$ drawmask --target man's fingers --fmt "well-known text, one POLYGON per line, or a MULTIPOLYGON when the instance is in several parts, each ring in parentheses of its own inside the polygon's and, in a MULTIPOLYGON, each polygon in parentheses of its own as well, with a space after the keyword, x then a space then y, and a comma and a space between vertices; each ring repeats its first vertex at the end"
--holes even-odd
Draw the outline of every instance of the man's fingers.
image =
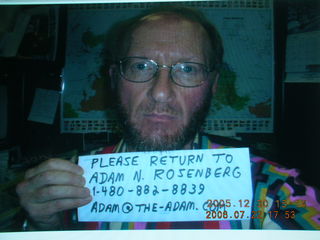
POLYGON ((62 199, 58 199, 40 204, 34 204, 30 206, 30 204, 27 209, 29 213, 30 217, 32 217, 35 221, 39 221, 44 218, 55 214, 62 211, 77 208, 85 205, 89 203, 92 199, 92 197, 87 197, 89 198, 78 198, 62 199))
POLYGON ((39 174, 30 179, 27 180, 28 188, 29 191, 32 191, 36 189, 39 189, 45 186, 52 185, 62 185, 79 186, 81 187, 85 185, 85 178, 80 175, 76 175, 76 174, 64 171, 47 171, 39 174))
POLYGON ((42 203, 58 199, 77 198, 89 198, 90 196, 90 190, 87 188, 80 187, 74 186, 59 186, 53 185, 51 186, 43 187, 33 195, 35 195, 35 202, 42 203))
POLYGON ((83 169, 77 165, 69 161, 61 159, 49 159, 38 166, 29 170, 26 172, 24 181, 18 184, 16 188, 16 191, 20 199, 20 203, 38 226, 49 229, 59 225, 59 220, 57 214, 62 211, 80 207, 87 204, 92 200, 89 189, 85 188, 85 180, 83 176, 83 169))
POLYGON ((52 170, 57 170, 71 172, 78 175, 82 175, 83 173, 83 169, 79 166, 78 165, 66 160, 60 159, 54 159, 54 158, 48 160, 33 168, 28 170, 25 175, 25 178, 28 179, 33 177, 44 172, 52 170))

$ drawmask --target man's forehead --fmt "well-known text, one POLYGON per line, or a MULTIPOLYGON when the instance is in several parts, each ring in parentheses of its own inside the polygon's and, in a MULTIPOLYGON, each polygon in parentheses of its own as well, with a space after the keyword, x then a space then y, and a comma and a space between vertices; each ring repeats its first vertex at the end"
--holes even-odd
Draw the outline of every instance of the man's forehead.
POLYGON ((171 56, 172 58, 165 60, 169 62, 184 61, 192 61, 209 63, 210 55, 212 51, 209 37, 207 32, 201 24, 180 16, 171 14, 160 15, 150 15, 141 19, 140 22, 132 32, 128 44, 128 52, 127 50, 125 56, 143 56, 156 59, 161 56, 171 56))
POLYGON ((141 23, 146 22, 159 21, 163 20, 172 22, 176 22, 187 21, 192 22, 188 18, 174 13, 168 13, 164 12, 162 13, 158 13, 152 14, 145 16, 142 18, 140 20, 141 23))
POLYGON ((133 31, 133 41, 138 40, 137 38, 142 37, 145 39, 148 38, 152 38, 156 37, 158 41, 181 41, 185 39, 198 39, 206 37, 206 33, 200 24, 191 21, 183 18, 179 16, 171 15, 167 16, 165 15, 150 15, 142 19, 142 23, 133 31))
POLYGON ((149 15, 141 19, 141 22, 139 27, 150 26, 164 26, 167 28, 178 26, 182 29, 202 29, 202 26, 198 23, 185 18, 177 15, 169 14, 171 15, 149 15))

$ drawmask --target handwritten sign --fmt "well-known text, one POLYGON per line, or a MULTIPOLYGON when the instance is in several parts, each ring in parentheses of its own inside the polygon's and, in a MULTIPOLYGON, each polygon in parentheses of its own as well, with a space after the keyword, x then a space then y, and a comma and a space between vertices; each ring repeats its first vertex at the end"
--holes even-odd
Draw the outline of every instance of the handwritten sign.
POLYGON ((251 209, 243 203, 252 199, 252 189, 249 151, 246 147, 229 149, 187 150, 156 152, 143 152, 108 154, 85 156, 79 157, 79 164, 85 171, 84 176, 86 180, 86 185, 91 191, 93 198, 92 202, 78 209, 78 221, 117 221, 122 222, 141 221, 191 221, 245 219, 249 218, 251 209))

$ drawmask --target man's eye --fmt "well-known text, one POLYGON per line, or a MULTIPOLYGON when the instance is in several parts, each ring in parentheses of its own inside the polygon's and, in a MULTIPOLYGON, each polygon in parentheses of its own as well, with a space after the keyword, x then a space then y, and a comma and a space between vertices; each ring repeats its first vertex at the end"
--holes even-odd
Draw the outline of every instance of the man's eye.
POLYGON ((183 73, 196 73, 197 71, 196 67, 195 67, 191 65, 182 65, 181 69, 183 73))
POLYGON ((142 71, 144 70, 148 70, 149 67, 147 63, 135 63, 134 65, 133 63, 131 68, 134 70, 142 71))

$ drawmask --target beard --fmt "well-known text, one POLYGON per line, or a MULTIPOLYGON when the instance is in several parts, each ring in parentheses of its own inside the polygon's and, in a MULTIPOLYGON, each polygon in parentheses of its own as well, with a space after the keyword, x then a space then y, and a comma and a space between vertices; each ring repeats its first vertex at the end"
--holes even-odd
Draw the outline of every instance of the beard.
MULTIPOLYGON (((142 131, 137 128, 135 123, 131 122, 128 112, 121 102, 122 101, 118 101, 118 112, 123 131, 123 138, 129 149, 135 151, 156 151, 179 150, 184 148, 188 143, 192 141, 196 134, 200 129, 203 122, 208 113, 210 106, 212 95, 211 91, 208 91, 203 101, 195 110, 188 121, 186 125, 182 125, 173 133, 164 128, 160 135, 152 136, 143 136, 142 131)), ((137 110, 146 113, 152 113, 155 109, 159 112, 165 112, 174 116, 178 116, 181 111, 178 107, 173 107, 166 103, 157 103, 153 102, 140 106, 137 110)))

